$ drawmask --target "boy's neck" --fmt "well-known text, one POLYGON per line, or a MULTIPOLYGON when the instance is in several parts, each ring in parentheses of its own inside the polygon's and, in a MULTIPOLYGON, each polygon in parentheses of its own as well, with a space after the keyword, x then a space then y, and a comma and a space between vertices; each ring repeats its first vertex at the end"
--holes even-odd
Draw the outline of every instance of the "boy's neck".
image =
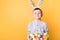
POLYGON ((41 21, 41 19, 34 19, 37 21, 41 21))
POLYGON ((41 20, 41 18, 37 19, 34 20, 41 20))

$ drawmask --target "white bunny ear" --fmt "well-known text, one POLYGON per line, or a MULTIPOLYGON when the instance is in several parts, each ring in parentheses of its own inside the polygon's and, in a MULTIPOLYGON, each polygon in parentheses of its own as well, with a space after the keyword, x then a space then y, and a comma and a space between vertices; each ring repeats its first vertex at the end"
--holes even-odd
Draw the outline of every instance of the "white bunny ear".
POLYGON ((38 1, 38 5, 36 7, 34 4, 32 0, 30 0, 30 3, 33 9, 38 8, 41 6, 42 2, 42 0, 40 0, 38 1))
POLYGON ((40 8, 43 0, 39 0, 38 3, 37 7, 40 8))
POLYGON ((30 3, 33 9, 35 8, 35 6, 32 0, 30 0, 30 3))

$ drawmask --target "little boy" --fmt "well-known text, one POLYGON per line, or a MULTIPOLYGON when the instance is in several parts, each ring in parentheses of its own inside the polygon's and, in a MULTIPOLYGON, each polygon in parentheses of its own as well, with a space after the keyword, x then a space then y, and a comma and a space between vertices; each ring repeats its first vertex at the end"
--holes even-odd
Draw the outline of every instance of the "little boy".
MULTIPOLYGON (((28 40, 33 40, 30 36, 30 34, 35 34, 33 33, 38 32, 39 33, 39 37, 41 37, 44 33, 48 34, 48 28, 46 23, 41 20, 42 15, 43 17, 42 10, 40 8, 36 8, 34 9, 32 14, 35 20, 28 24, 28 40)), ((36 40, 41 40, 39 38, 36 40)), ((34 37, 34 36, 33 35, 33 37, 34 37)))

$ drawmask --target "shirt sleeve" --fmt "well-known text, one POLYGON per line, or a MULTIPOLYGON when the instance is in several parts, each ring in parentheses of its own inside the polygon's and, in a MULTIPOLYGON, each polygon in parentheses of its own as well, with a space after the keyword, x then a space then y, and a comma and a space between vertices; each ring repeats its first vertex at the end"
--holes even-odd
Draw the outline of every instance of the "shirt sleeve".
POLYGON ((28 34, 32 33, 31 32, 31 24, 29 22, 28 27, 28 34))
POLYGON ((32 40, 31 39, 29 35, 31 34, 31 23, 29 23, 28 26, 28 40, 32 40))
POLYGON ((44 25, 44 29, 43 27, 44 33, 48 33, 48 26, 45 22, 44 25))

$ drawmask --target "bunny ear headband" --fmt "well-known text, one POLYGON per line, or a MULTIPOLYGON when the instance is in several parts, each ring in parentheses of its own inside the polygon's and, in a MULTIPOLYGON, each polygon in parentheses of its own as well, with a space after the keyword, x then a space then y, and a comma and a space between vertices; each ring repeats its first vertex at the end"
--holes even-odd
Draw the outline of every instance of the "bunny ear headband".
POLYGON ((32 0, 30 0, 30 3, 33 9, 38 8, 40 8, 42 3, 42 0, 38 0, 38 4, 39 5, 35 6, 32 0))

